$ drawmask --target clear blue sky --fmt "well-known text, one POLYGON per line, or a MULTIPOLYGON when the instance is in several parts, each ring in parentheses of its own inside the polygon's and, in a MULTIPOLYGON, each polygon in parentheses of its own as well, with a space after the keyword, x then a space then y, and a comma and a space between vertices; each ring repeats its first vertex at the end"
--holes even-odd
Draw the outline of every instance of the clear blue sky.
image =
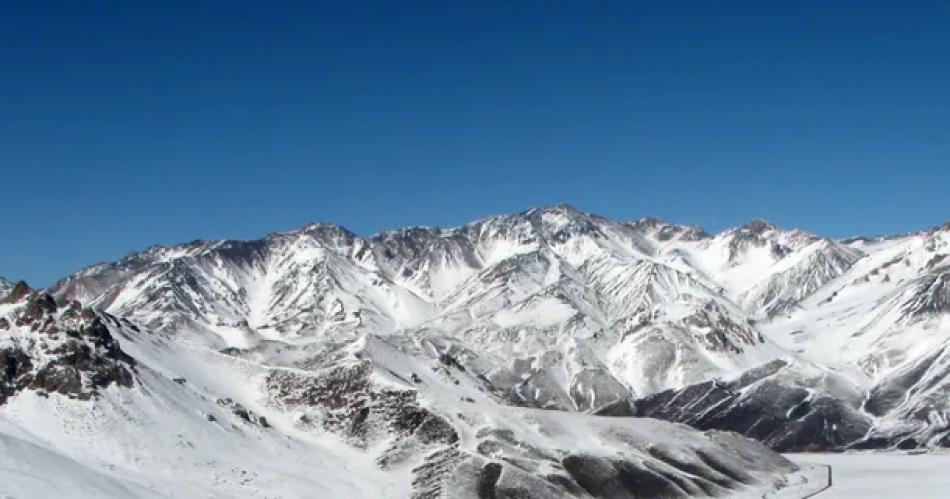
POLYGON ((0 7, 0 162, 4 212, 0 219, 0 275, 45 285, 85 264, 117 258, 145 246, 206 238, 249 238, 319 220, 336 222, 362 234, 408 225, 456 225, 483 216, 561 202, 621 220, 651 215, 717 230, 757 217, 834 236, 902 232, 938 225, 950 215, 950 2, 801 1, 787 2, 301 2, 62 2, 4 1, 0 7))

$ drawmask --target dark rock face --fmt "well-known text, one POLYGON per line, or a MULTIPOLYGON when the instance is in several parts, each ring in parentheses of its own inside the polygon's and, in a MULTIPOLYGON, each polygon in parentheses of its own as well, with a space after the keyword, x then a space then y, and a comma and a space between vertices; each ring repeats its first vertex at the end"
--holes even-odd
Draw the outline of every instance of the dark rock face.
POLYGON ((611 460, 590 456, 571 455, 562 461, 563 467, 584 490, 594 497, 611 498, 620 498, 641 496, 648 497, 667 497, 672 498, 687 497, 687 493, 674 482, 655 472, 629 461, 611 460))
POLYGON ((648 217, 632 222, 628 222, 626 225, 638 232, 652 232, 658 241, 664 241, 677 240, 695 241, 712 237, 704 230, 701 227, 684 225, 671 224, 659 219, 652 217, 648 217))
POLYGON ((848 446, 847 449, 860 450, 907 450, 940 447, 950 447, 950 426, 943 424, 934 425, 930 424, 906 424, 897 430, 891 429, 885 433, 874 428, 864 437, 848 446))
POLYGON ((474 476, 473 495, 480 498, 532 498, 569 497, 627 498, 631 497, 672 498, 720 496, 736 495, 742 488, 760 483, 746 469, 763 465, 732 456, 718 456, 701 449, 689 450, 675 449, 654 445, 648 448, 648 455, 625 457, 608 457, 560 451, 558 456, 540 453, 528 459, 513 452, 505 452, 499 459, 485 462, 479 460, 461 465, 455 473, 474 476), (539 473, 541 469, 554 470, 545 474, 539 473))
POLYGON ((29 387, 36 390, 42 390, 48 393, 59 393, 65 395, 77 395, 81 397, 87 395, 82 392, 82 378, 77 369, 73 366, 52 364, 45 367, 38 371, 29 387))
POLYGON ((9 294, 1 302, 8 303, 14 303, 18 302, 30 293, 32 292, 32 289, 28 286, 26 282, 21 280, 17 282, 11 290, 9 294))
MULTIPOLYGON (((216 400, 217 404, 229 410, 234 415, 246 423, 256 425, 266 429, 271 427, 267 419, 246 408, 241 404, 236 402, 230 398, 225 398, 216 400)), ((215 420, 213 415, 208 415, 210 422, 215 420)))
MULTIPOLYGON (((653 443, 644 448, 623 431, 603 436, 630 445, 631 454, 611 457, 564 451, 542 452, 528 448, 530 454, 517 454, 525 442, 509 442, 514 447, 501 453, 499 458, 468 469, 460 468, 460 472, 476 475, 476 497, 484 498, 517 497, 522 498, 581 497, 623 498, 634 497, 680 498, 684 497, 733 496, 746 487, 761 483, 749 471, 769 465, 794 469, 794 465, 779 458, 773 463, 760 462, 754 453, 744 454, 720 453, 709 449, 675 448, 653 443)), ((707 436, 712 440, 729 448, 745 448, 749 451, 756 446, 741 437, 712 431, 707 436)), ((505 430, 493 430, 493 434, 506 435, 505 430)))
POLYGON ((753 345, 765 342, 760 333, 747 324, 734 322, 723 308, 711 301, 705 304, 703 308, 688 316, 681 321, 692 330, 708 331, 700 336, 700 340, 704 343, 707 349, 714 351, 727 351, 735 353, 742 353, 744 345, 753 345))
POLYGON ((922 317, 930 317, 950 313, 950 267, 944 266, 917 279, 914 285, 916 291, 902 306, 902 312, 904 316, 913 318, 922 317))
MULTIPOLYGON (((413 468, 413 498, 443 498, 444 478, 453 472, 464 457, 458 448, 459 435, 451 422, 420 404, 418 392, 412 388, 401 389, 398 385, 379 385, 371 378, 375 364, 367 360, 342 359, 339 351, 325 352, 307 363, 309 371, 275 369, 266 377, 265 385, 273 400, 282 406, 302 412, 304 416, 298 419, 298 425, 336 433, 353 445, 365 449, 384 441, 389 444, 376 459, 377 465, 384 469, 422 457, 422 463, 413 468)), ((443 365, 453 364, 444 358, 436 361, 443 365)))
POLYGON ((630 394, 629 390, 612 376, 606 369, 587 369, 577 373, 571 383, 570 395, 577 409, 582 411, 601 410, 607 407, 622 407, 629 402, 630 394))
POLYGON ((58 308, 56 303, 52 296, 46 293, 38 293, 33 295, 20 317, 25 321, 37 321, 55 312, 58 308))
POLYGON ((108 329, 98 316, 93 321, 79 330, 79 339, 70 339, 48 352, 56 357, 37 371, 36 376, 30 387, 34 389, 43 389, 47 391, 74 395, 80 398, 87 398, 95 393, 95 389, 107 387, 113 383, 126 388, 133 386, 133 378, 130 368, 135 367, 135 361, 121 350, 108 329))
POLYGON ((495 487, 501 475, 502 469, 502 465, 494 462, 490 462, 483 467, 478 477, 478 495, 479 499, 493 499, 497 496, 495 492, 495 487))
POLYGON ((452 445, 427 455, 421 464, 412 469, 413 478, 412 483, 413 492, 412 499, 438 499, 446 496, 447 488, 445 482, 445 477, 453 473, 463 461, 466 456, 459 450, 457 445, 452 445))
POLYGON ((770 230, 775 230, 776 228, 774 225, 762 219, 753 219, 753 220, 740 227, 740 230, 751 235, 760 235, 770 230))
POLYGON ((876 416, 883 416, 902 402, 908 390, 921 381, 928 370, 932 368, 935 362, 943 353, 943 348, 931 354, 923 360, 889 377, 871 389, 865 402, 864 407, 868 412, 876 416))
POLYGON ((635 401, 637 415, 684 423, 703 430, 712 429, 733 431, 757 439, 777 451, 815 451, 840 449, 862 438, 870 428, 870 420, 856 408, 830 396, 808 390, 785 381, 779 374, 790 367, 785 361, 777 360, 747 372, 733 382, 709 381, 688 386, 682 389, 665 391, 635 401))
POLYGON ((5 321, 14 345, 0 352, 0 405, 25 388, 46 393, 55 393, 83 400, 96 396, 99 389, 115 384, 126 388, 133 387, 136 361, 122 350, 105 322, 110 320, 118 324, 118 319, 99 315, 88 309, 83 310, 76 301, 61 310, 49 293, 28 292, 20 295, 20 301, 28 300, 15 314, 13 326, 5 321))
POLYGON ((623 417, 632 417, 636 415, 636 410, 631 400, 625 399, 602 407, 593 413, 600 416, 623 417))
POLYGON ((29 374, 32 370, 33 366, 30 357, 22 350, 15 348, 8 348, 4 350, 0 350, 0 405, 6 402, 7 398, 22 390, 30 380, 29 374))
POLYGON ((355 445, 365 447, 382 436, 395 434, 405 438, 411 438, 422 444, 453 443, 458 440, 458 435, 448 422, 418 404, 416 390, 402 390, 377 386, 368 379, 373 365, 367 361, 353 365, 342 365, 319 370, 312 375, 276 369, 267 377, 266 384, 268 389, 278 401, 289 406, 308 407, 318 411, 323 428, 344 435, 355 445))
POLYGON ((945 417, 950 394, 950 348, 943 346, 880 379, 869 391, 863 406, 866 411, 876 416, 901 421, 899 425, 890 425, 884 428, 874 428, 865 438, 851 446, 857 448, 911 448, 948 446, 947 437, 950 433, 950 426, 945 417))

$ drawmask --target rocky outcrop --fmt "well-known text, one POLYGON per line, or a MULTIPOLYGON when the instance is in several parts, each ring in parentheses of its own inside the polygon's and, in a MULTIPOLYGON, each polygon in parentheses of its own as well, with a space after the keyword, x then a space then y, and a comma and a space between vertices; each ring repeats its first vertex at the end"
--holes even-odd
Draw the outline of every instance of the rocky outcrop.
POLYGON ((0 331, 7 337, 6 346, 0 350, 0 405, 24 389, 34 390, 43 395, 57 394, 83 400, 96 396, 99 390, 115 385, 128 388, 134 385, 135 360, 124 352, 112 335, 108 323, 118 326, 118 318, 99 314, 73 301, 60 308, 52 296, 44 292, 32 291, 21 282, 9 296, 17 306, 10 318, 0 319, 0 331))
POLYGON ((368 362, 360 362, 355 364, 331 366, 308 373, 279 369, 275 370, 268 375, 265 384, 268 393, 280 404, 303 411, 305 415, 302 422, 306 424, 318 424, 323 430, 337 433, 347 438, 350 443, 363 448, 395 435, 399 439, 413 439, 423 444, 439 443, 450 444, 458 440, 458 435, 445 420, 419 405, 417 391, 408 389, 397 389, 376 384, 370 378, 374 366, 368 362))
MULTIPOLYGON (((217 405, 225 408, 231 412, 231 414, 248 424, 256 425, 262 428, 270 428, 271 426, 265 417, 258 414, 227 396, 226 398, 220 398, 216 400, 217 405)), ((213 416, 209 416, 209 420, 213 420, 213 416)), ((175 382, 182 383, 176 380, 183 378, 176 378, 175 382)))
POLYGON ((14 395, 32 382, 30 374, 33 370, 33 364, 31 358, 23 350, 13 347, 9 347, 0 351, 0 377, 0 405, 6 402, 7 398, 14 395))
POLYGON ((26 282, 21 280, 11 287, 6 295, 0 302, 5 303, 16 303, 32 292, 32 290, 26 282))

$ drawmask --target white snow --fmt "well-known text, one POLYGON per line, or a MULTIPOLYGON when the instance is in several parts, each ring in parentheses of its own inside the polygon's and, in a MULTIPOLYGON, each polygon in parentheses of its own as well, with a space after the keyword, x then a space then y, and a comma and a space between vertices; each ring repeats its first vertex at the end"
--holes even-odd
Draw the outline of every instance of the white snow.
POLYGON ((844 453, 840 454, 788 454, 784 456, 799 464, 822 464, 832 466, 832 486, 815 497, 823 499, 905 498, 926 499, 938 499, 950 496, 950 454, 940 453, 909 454, 897 453, 844 453))
POLYGON ((70 400, 55 394, 43 398, 28 390, 7 403, 0 412, 0 493, 18 497, 324 497, 331 498, 368 497, 407 497, 409 484, 408 470, 381 471, 374 463, 372 455, 358 451, 329 435, 318 436, 296 429, 290 416, 263 405, 259 385, 263 367, 214 353, 177 346, 126 342, 128 351, 140 358, 138 385, 131 390, 109 387, 97 401, 70 400), (223 395, 234 399, 259 414, 265 414, 273 427, 268 429, 246 424, 214 401, 223 395), (147 366, 158 361, 168 372, 163 376, 147 366), (183 384, 172 382, 168 375, 186 377, 183 384))

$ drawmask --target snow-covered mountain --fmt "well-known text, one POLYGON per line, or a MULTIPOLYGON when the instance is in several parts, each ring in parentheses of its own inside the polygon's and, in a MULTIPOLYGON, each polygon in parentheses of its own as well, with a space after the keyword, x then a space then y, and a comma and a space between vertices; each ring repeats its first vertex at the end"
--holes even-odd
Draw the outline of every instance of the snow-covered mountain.
POLYGON ((742 432, 760 439, 781 450, 805 450, 841 448, 950 446, 950 381, 946 353, 950 344, 950 289, 947 284, 950 267, 950 225, 900 237, 830 241, 796 231, 783 232, 759 221, 719 235, 707 242, 689 243, 691 255, 723 283, 723 288, 752 314, 762 335, 788 351, 790 355, 724 383, 697 383, 665 391, 638 401, 638 414, 685 422, 701 428, 719 428, 742 432))
POLYGON ((484 220, 454 229, 406 229, 364 239, 333 225, 316 224, 256 241, 215 241, 146 250, 115 263, 92 266, 59 283, 53 294, 83 300, 118 316, 131 317, 154 331, 187 337, 216 348, 249 348, 270 340, 297 345, 355 338, 368 333, 432 338, 450 347, 477 351, 488 377, 522 378, 525 373, 535 373, 522 389, 536 382, 548 384, 544 400, 530 400, 526 389, 524 404, 565 409, 597 409, 632 394, 639 395, 712 377, 735 374, 783 353, 749 324, 750 313, 727 294, 715 280, 633 224, 616 223, 561 206, 484 220), (571 394, 574 383, 589 378, 596 387, 617 391, 590 404, 571 394))
MULTIPOLYGON (((675 495, 775 488, 794 468, 752 443, 721 433, 697 433, 630 415, 658 417, 709 430, 736 430, 778 449, 949 445, 950 378, 950 225, 899 237, 838 241, 757 221, 716 234, 651 218, 621 223, 561 205, 484 219, 456 228, 411 228, 362 237, 325 222, 251 241, 200 241, 148 250, 81 270, 45 292, 14 293, 1 308, 16 344, 36 344, 75 301, 84 321, 99 320, 119 342, 134 383, 86 384, 91 400, 52 395, 15 379, 0 418, 17 431, 45 435, 49 410, 83 431, 63 430, 30 450, 80 464, 108 463, 122 472, 104 472, 118 486, 152 491, 171 485, 145 471, 172 458, 183 468, 182 496, 202 490, 201 472, 253 495, 272 486, 274 469, 288 464, 285 496, 295 497, 297 487, 324 487, 328 495, 348 495, 371 483, 374 495, 436 497, 455 491, 461 496, 528 490, 542 497, 570 494, 616 495, 634 479, 675 495), (148 455, 118 459, 75 440, 105 438, 101 424, 132 420, 148 431, 173 431, 159 416, 165 409, 184 422, 179 437, 200 448, 189 462, 123 433, 113 439, 117 446, 137 441, 148 455), (57 307, 34 328, 19 316, 41 295, 57 307), (234 458, 212 458, 216 436, 223 431, 234 458), (304 465, 349 481, 316 483, 304 465), (707 462, 710 455, 740 459, 757 456, 758 464, 707 462), (105 419, 94 424, 77 415, 95 406, 105 419), (257 474, 245 484, 227 466, 257 474), (711 468, 717 479, 691 471, 696 464, 711 468), (749 477, 729 474, 737 465, 749 471, 749 477), (340 470, 340 455, 355 464, 340 470), (215 464, 203 472, 198 464, 203 459, 215 464)), ((49 355, 35 346, 17 348, 38 367, 49 355)), ((57 328, 82 331, 85 323, 57 328)))
POLYGON ((860 384, 868 390, 862 408, 875 424, 863 445, 883 445, 897 443, 906 447, 926 445, 949 445, 950 388, 946 354, 950 342, 950 224, 927 231, 902 237, 849 240, 847 246, 866 255, 838 277, 802 301, 798 310, 763 325, 763 333, 804 357, 827 366, 839 366, 856 371, 867 380, 860 384))

